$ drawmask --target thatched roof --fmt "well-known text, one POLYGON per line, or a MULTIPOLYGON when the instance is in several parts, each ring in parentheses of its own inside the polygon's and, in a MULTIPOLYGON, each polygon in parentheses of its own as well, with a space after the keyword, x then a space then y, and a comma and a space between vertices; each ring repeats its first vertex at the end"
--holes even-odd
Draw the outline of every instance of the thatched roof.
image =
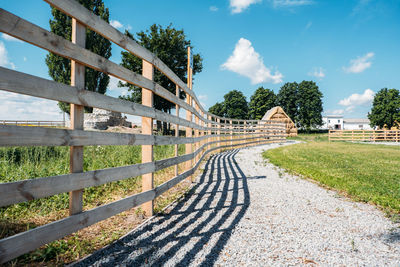
POLYGON ((263 116, 262 120, 274 120, 279 119, 274 116, 274 115, 278 114, 280 115, 279 118, 290 120, 288 122, 292 123, 294 126, 294 122, 292 120, 285 112, 280 106, 276 106, 267 111, 265 115, 263 116))
POLYGON ((296 136, 297 134, 297 129, 293 121, 292 120, 285 112, 280 106, 276 106, 267 111, 265 115, 263 116, 262 120, 269 120, 286 123, 287 134, 290 136, 296 136))

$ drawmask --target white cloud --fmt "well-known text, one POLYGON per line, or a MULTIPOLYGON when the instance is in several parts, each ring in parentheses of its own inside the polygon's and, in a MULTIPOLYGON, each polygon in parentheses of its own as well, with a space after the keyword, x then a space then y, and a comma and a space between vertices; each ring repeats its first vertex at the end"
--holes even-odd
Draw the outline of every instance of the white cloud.
POLYGON ((27 60, 27 57, 24 56, 23 59, 26 63, 27 60))
POLYGON ((122 30, 126 30, 130 31, 132 29, 131 25, 127 24, 129 25, 124 25, 120 22, 116 20, 110 20, 110 25, 119 30, 124 31, 122 30))
POLYGON ((343 115, 344 113, 344 109, 335 109, 337 110, 329 111, 327 112, 331 115, 343 115))
POLYGON ((124 82, 119 79, 112 76, 110 76, 110 82, 109 80, 108 90, 113 91, 115 91, 118 95, 118 93, 122 96, 127 96, 129 94, 128 89, 130 88, 126 87, 118 87, 118 83, 119 81, 124 82))
POLYGON ((127 88, 126 90, 126 87, 122 87, 123 89, 121 91, 121 96, 128 96, 129 92, 127 88))
POLYGON ((206 95, 198 95, 198 99, 201 100, 207 100, 208 98, 208 96, 206 95))
POLYGON ((2 34, 2 38, 7 41, 12 41, 22 43, 24 42, 20 40, 7 34, 3 33, 2 34))
POLYGON ((10 67, 8 68, 16 69, 15 65, 11 62, 9 61, 8 57, 8 53, 5 46, 3 42, 0 41, 0 66, 5 67, 10 67))
POLYGON ((118 82, 122 80, 119 79, 114 77, 115 76, 110 76, 109 75, 110 79, 108 86, 108 89, 111 90, 119 90, 120 88, 118 86, 118 82))
POLYGON ((370 60, 374 57, 374 53, 372 52, 370 52, 365 55, 360 57, 358 57, 355 59, 350 60, 350 66, 348 67, 343 67, 343 70, 348 73, 358 73, 362 72, 368 68, 371 67, 372 63, 370 60))
POLYGON ((218 11, 218 7, 214 6, 210 6, 209 10, 213 12, 214 12, 218 11))
POLYGON ((116 20, 110 20, 110 25, 117 29, 122 29, 124 27, 123 24, 116 20))
POLYGON ((286 7, 292 7, 308 5, 314 4, 314 1, 308 0, 272 0, 272 3, 275 8, 286 7))
POLYGON ((325 77, 325 70, 321 67, 317 68, 315 68, 307 74, 310 76, 311 76, 315 77, 320 78, 320 79, 325 77))
POLYGON ((252 4, 258 3, 262 1, 260 0, 230 0, 230 7, 232 10, 230 11, 234 14, 240 13, 244 11, 246 9, 252 4))
POLYGON ((306 30, 308 30, 312 25, 312 21, 310 21, 306 24, 305 29, 306 30))
POLYGON ((53 101, 9 92, 0 91, 0 100, 2 104, 0 107, 0 119, 5 120, 54 120, 52 121, 62 120, 62 114, 58 106, 56 101, 53 101))
POLYGON ((250 41, 246 39, 242 38, 237 42, 233 53, 221 67, 222 69, 226 69, 234 72, 246 77, 250 78, 252 84, 262 83, 265 82, 278 83, 282 82, 283 75, 277 70, 273 75, 270 70, 265 66, 262 58, 254 49, 250 41))
POLYGON ((365 105, 370 103, 373 101, 375 93, 370 89, 366 89, 363 94, 358 94, 356 93, 351 95, 347 98, 345 98, 339 101, 339 105, 350 107, 353 106, 365 105))

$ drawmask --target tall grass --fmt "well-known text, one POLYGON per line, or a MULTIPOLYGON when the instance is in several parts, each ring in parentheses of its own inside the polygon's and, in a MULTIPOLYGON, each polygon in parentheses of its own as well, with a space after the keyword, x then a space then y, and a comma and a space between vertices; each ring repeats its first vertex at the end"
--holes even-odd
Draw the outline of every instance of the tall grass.
MULTIPOLYGON (((0 148, 0 181, 2 183, 34 178, 65 174, 69 173, 69 147, 12 147, 10 148, 0 148)), ((7 207, 0 208, 0 220, 14 223, 29 222, 32 216, 43 216, 52 214, 48 220, 54 220, 64 216, 69 204, 68 192, 56 195, 23 203, 11 205, 7 207)), ((84 171, 88 171, 92 170, 136 164, 141 162, 141 146, 89 146, 84 148, 84 171)), ((133 177, 123 180, 109 183, 99 186, 86 188, 84 194, 84 206, 88 208, 100 205, 114 199, 123 197, 133 192, 139 191, 141 187, 139 177, 133 177)), ((174 145, 154 146, 155 160, 167 158, 174 155, 174 145)), ((3 228, 1 237, 4 237, 7 232, 3 228)), ((181 144, 179 149, 181 155, 184 148, 181 144)), ((8 234, 13 234, 13 231, 8 234)))
MULTIPOLYGON (((22 256, 12 261, 11 265, 22 265, 34 262, 49 265, 56 265, 70 262, 86 255, 127 233, 132 227, 132 223, 126 222, 125 217, 139 216, 135 219, 139 224, 143 217, 140 213, 140 208, 131 210, 112 217, 64 238, 50 243, 31 253, 22 256)), ((0 148, 0 183, 64 174, 69 173, 69 147, 11 147, 9 148, 0 148)), ((68 192, 48 197, 0 208, 0 238, 13 235, 67 216, 69 203, 68 192)), ((89 146, 84 148, 84 171, 94 170, 136 164, 141 162, 141 146, 89 146)), ((141 177, 132 177, 122 180, 84 189, 84 209, 89 209, 127 196, 141 191, 141 177)), ((188 185, 182 185, 168 191, 155 201, 155 211, 160 210, 185 192, 188 185)), ((174 156, 174 145, 154 146, 154 159, 158 160, 174 156)), ((173 177, 173 167, 158 171, 155 175, 155 185, 159 184, 173 177)), ((178 145, 178 155, 184 154, 184 145, 178 145)))

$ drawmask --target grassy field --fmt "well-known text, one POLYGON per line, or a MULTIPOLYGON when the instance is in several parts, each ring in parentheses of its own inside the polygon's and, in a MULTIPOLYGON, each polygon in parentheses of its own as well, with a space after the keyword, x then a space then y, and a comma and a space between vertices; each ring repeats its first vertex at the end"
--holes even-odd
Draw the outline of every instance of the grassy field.
MULTIPOLYGON (((50 265, 66 263, 76 260, 107 244, 125 234, 145 218, 139 207, 128 211, 73 234, 63 239, 50 243, 31 253, 20 257, 9 264, 18 265, 35 262, 50 265)), ((10 148, 0 148, 0 182, 8 182, 47 176, 65 174, 69 172, 69 147, 12 147, 10 148)), ((68 192, 50 197, 0 208, 0 239, 65 217, 68 213, 68 192)), ((84 148, 84 171, 141 163, 141 146, 93 146, 84 148)), ((123 180, 85 189, 84 198, 84 209, 87 210, 141 191, 141 177, 133 177, 123 180)), ((184 194, 188 188, 189 183, 183 183, 165 193, 155 200, 155 210, 159 211, 174 200, 184 194)), ((155 146, 155 159, 158 160, 174 156, 174 145, 165 145, 163 146, 155 146)), ((158 185, 174 176, 174 166, 160 171, 155 174, 155 184, 158 185)), ((184 154, 184 145, 179 145, 179 155, 184 154)))
POLYGON ((327 142, 327 135, 311 135, 301 135, 291 139, 301 140, 305 143, 282 147, 264 152, 263 156, 268 159, 274 164, 287 170, 292 173, 299 174, 305 177, 313 179, 323 185, 336 190, 358 201, 373 203, 384 209, 391 216, 398 219, 400 215, 400 146, 392 146, 338 142, 327 142))

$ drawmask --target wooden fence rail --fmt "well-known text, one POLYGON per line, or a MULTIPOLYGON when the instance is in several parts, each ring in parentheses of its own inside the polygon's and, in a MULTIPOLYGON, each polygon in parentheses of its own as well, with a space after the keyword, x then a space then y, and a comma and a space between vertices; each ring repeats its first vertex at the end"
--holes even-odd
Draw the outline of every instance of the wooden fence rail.
POLYGON ((371 142, 400 142, 400 130, 329 130, 329 141, 350 141, 371 142))
MULTIPOLYGON (((72 18, 72 41, 67 40, 0 8, 0 31, 19 39, 71 60, 71 85, 66 85, 6 68, 0 66, 0 90, 52 100, 71 103, 71 122, 70 129, 49 128, 34 126, 19 126, 6 123, 0 124, 0 146, 70 146, 70 173, 68 174, 30 179, 0 184, 0 207, 46 197, 61 193, 70 192, 70 212, 68 217, 0 240, 0 263, 3 263, 46 244, 131 208, 141 205, 148 216, 153 213, 153 200, 183 180, 192 176, 208 153, 240 147, 285 141, 286 135, 286 124, 271 121, 243 120, 219 117, 209 113, 202 107, 192 88, 192 72, 189 59, 187 85, 154 54, 139 45, 134 41, 82 6, 76 0, 43 0, 72 18), (142 145, 142 163, 119 167, 89 171, 83 171, 83 147, 94 145, 142 145), (98 108, 142 117, 142 134, 134 134, 84 131, 83 126, 83 106, 98 108), (115 98, 84 90, 84 73, 86 67, 100 71, 142 88, 142 104, 115 98), (142 192, 86 211, 82 211, 82 196, 85 188, 91 187, 142 175, 142 192), (142 59, 144 73, 138 74, 85 49, 85 33, 87 28, 91 29, 131 53, 142 59), (174 124, 176 128, 175 136, 153 136, 153 120, 174 124), (155 161, 153 155, 154 145, 175 145, 175 157, 155 161), (153 98, 155 94, 175 104, 176 114, 169 114, 153 108, 153 98), (154 172, 175 166, 175 177, 155 188, 153 179, 154 172), (153 81, 154 68, 160 71, 176 85, 176 92, 172 93, 153 81), (185 144, 185 154, 178 156, 178 144, 185 144), (186 170, 179 174, 177 165, 185 162, 186 170), (185 128, 185 137, 179 137, 179 127, 185 128), (185 92, 185 99, 180 99, 180 92, 185 92)), ((187 58, 190 59, 190 47, 187 58)))
POLYGON ((30 126, 55 127, 66 127, 66 122, 64 121, 42 121, 24 120, 0 120, 0 125, 13 125, 26 126, 30 126))

